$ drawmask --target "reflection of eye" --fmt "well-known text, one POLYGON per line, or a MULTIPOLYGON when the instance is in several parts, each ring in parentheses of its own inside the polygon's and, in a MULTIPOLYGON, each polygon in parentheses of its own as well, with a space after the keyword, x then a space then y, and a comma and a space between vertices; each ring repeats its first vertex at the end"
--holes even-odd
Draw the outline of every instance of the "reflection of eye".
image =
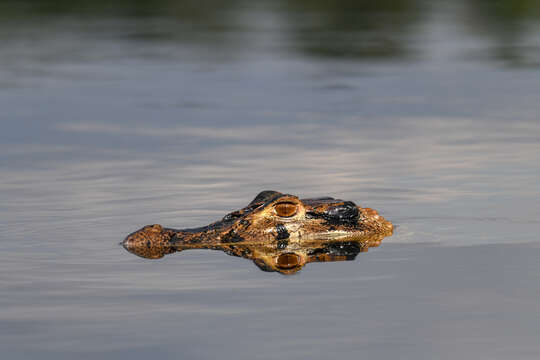
POLYGON ((279 268, 284 269, 290 269, 295 267, 299 265, 300 263, 300 257, 297 255, 293 253, 284 253, 286 254, 281 254, 277 259, 277 264, 279 268))
POLYGON ((297 206, 293 203, 289 202, 283 202, 275 205, 274 208, 276 214, 281 217, 290 217, 296 214, 297 210, 297 206))

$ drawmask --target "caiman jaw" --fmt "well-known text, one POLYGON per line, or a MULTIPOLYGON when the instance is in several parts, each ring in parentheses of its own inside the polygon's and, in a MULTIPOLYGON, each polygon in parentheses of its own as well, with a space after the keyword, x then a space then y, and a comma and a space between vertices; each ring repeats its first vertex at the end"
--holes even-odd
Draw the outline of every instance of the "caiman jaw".
POLYGON ((180 230, 165 228, 158 224, 148 225, 128 235, 121 244, 128 250, 145 246, 149 247, 151 246, 172 247, 178 243, 187 244, 198 244, 204 241, 210 235, 208 231, 194 232, 187 230, 180 230))
MULTIPOLYGON (((159 224, 148 225, 126 237, 122 244, 127 250, 143 247, 160 246, 165 248, 180 245, 205 245, 242 242, 247 243, 274 240, 274 235, 269 239, 263 239, 268 231, 273 232, 275 228, 275 223, 263 235, 259 233, 260 238, 255 239, 243 238, 226 226, 215 228, 209 227, 201 228, 202 231, 194 231, 189 229, 183 230, 164 228, 159 224)), ((306 222, 305 226, 293 226, 294 231, 289 224, 280 225, 291 241, 314 240, 339 240, 362 237, 372 234, 377 234, 388 236, 393 233, 393 225, 388 221, 379 215, 377 211, 369 208, 358 207, 357 218, 353 219, 353 223, 347 222, 332 223, 333 219, 319 219, 315 220, 319 225, 308 225, 309 221, 305 219, 298 222, 306 222)))

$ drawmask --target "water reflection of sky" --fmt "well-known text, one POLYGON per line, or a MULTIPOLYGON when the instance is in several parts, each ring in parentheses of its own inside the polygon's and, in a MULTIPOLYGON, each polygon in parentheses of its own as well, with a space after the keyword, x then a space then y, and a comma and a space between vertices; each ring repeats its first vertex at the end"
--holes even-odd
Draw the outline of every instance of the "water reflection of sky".
POLYGON ((459 357, 532 359, 538 357, 537 275, 540 157, 540 133, 538 91, 538 6, 536 1, 467 1, 453 3, 414 1, 351 2, 283 1, 180 2, 166 1, 74 2, 58 1, 5 1, 0 4, 0 217, 0 348, 14 359, 96 357, 218 358, 328 358, 330 353, 345 359, 361 354, 381 358, 451 358, 459 357), (312 264, 309 271, 285 280, 262 273, 242 260, 205 251, 178 254, 150 264, 125 253, 117 244, 129 232, 151 222, 180 228, 204 225, 245 204, 264 188, 306 196, 331 195, 376 208, 398 226, 395 235, 353 263, 312 264))
POLYGON ((346 197, 380 209, 401 227, 392 241, 435 241, 447 244, 534 241, 539 211, 537 197, 539 138, 536 69, 491 56, 490 28, 498 26, 514 32, 513 45, 533 37, 536 6, 525 1, 511 12, 481 2, 451 6, 413 1, 385 2, 372 6, 347 1, 330 5, 312 1, 269 6, 237 3, 199 8, 162 1, 151 7, 139 3, 114 5, 112 10, 99 2, 82 7, 53 1, 42 4, 5 2, 0 36, 6 40, 0 55, 4 85, 0 89, 3 165, 4 230, 9 234, 33 231, 13 224, 30 221, 41 229, 62 227, 73 216, 73 227, 97 217, 116 225, 119 216, 134 224, 152 222, 196 226, 242 204, 260 190, 269 188, 311 196, 326 194, 346 197), (471 238, 455 239, 459 228, 471 238), (365 40, 371 34, 392 39, 365 40), (469 57, 470 52, 480 52, 488 57, 469 57), (350 51, 344 54, 337 36, 350 51), (370 45, 389 49, 368 49, 370 45))
MULTIPOLYGON (((535 232, 527 229, 536 225, 538 209, 530 194, 537 194, 539 126, 534 116, 539 105, 533 100, 537 84, 529 72, 508 72, 457 63, 458 68, 423 71, 421 66, 377 66, 370 74, 356 73, 351 63, 328 71, 325 64, 310 64, 305 68, 295 61, 252 61, 241 67, 224 65, 208 71, 197 71, 197 65, 180 66, 168 63, 129 66, 113 64, 84 65, 78 73, 101 74, 95 79, 61 79, 56 83, 5 92, 1 99, 3 109, 14 109, 2 115, 9 132, 4 134, 4 188, 10 189, 8 218, 20 219, 42 211, 50 215, 53 208, 35 206, 39 198, 62 209, 79 209, 82 219, 105 213, 115 217, 138 212, 136 199, 144 199, 145 212, 133 223, 162 222, 177 226, 179 217, 193 227, 244 203, 261 189, 271 188, 311 196, 326 194, 346 197, 380 209, 404 228, 415 218, 430 215, 468 223, 473 219, 502 218, 515 226, 491 224, 520 232, 509 238, 507 232, 489 232, 491 237, 474 236, 464 242, 534 241, 535 232), (185 221, 181 214, 193 217, 196 212, 209 215, 185 221), (407 224, 400 224, 400 216, 407 216, 407 224), (118 207, 113 212, 110 204, 117 201, 118 207)), ((442 239, 454 244, 453 228, 447 235, 422 220, 423 229, 407 229, 413 233, 426 233, 415 240, 442 239)), ((474 234, 486 225, 473 223, 468 230, 474 234)))

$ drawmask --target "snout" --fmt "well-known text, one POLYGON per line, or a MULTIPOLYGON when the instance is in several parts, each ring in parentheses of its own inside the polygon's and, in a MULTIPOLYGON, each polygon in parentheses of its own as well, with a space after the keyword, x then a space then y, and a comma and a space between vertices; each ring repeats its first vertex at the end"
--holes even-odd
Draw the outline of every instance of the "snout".
POLYGON ((164 241, 163 226, 156 224, 152 225, 148 225, 128 235, 122 242, 122 246, 128 250, 138 247, 145 246, 155 246, 164 241))
POLYGON ((141 229, 130 234, 125 238, 121 244, 127 251, 141 257, 149 259, 157 259, 161 258, 165 255, 175 251, 168 241, 169 239, 163 228, 158 224, 145 226, 141 229))

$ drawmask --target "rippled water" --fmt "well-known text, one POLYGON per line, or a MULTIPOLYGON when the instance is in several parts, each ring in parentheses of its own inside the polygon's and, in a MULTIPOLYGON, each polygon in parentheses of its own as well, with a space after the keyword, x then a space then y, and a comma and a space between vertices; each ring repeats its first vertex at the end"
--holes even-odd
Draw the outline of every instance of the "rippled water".
POLYGON ((0 346, 5 359, 135 358, 192 359, 356 358, 363 357, 415 359, 453 358, 504 359, 537 359, 540 354, 539 279, 540 158, 538 8, 533 1, 459 2, 452 5, 414 1, 382 2, 378 5, 340 1, 331 6, 317 1, 208 3, 123 1, 112 7, 101 1, 74 6, 65 1, 8 1, 0 6, 0 217, 0 346), (353 262, 311 264, 292 278, 261 272, 251 262, 213 251, 193 250, 154 261, 137 258, 117 245, 124 236, 146 224, 157 223, 178 228, 203 226, 244 205, 265 188, 309 197, 331 195, 377 209, 397 226, 395 234, 353 262))

